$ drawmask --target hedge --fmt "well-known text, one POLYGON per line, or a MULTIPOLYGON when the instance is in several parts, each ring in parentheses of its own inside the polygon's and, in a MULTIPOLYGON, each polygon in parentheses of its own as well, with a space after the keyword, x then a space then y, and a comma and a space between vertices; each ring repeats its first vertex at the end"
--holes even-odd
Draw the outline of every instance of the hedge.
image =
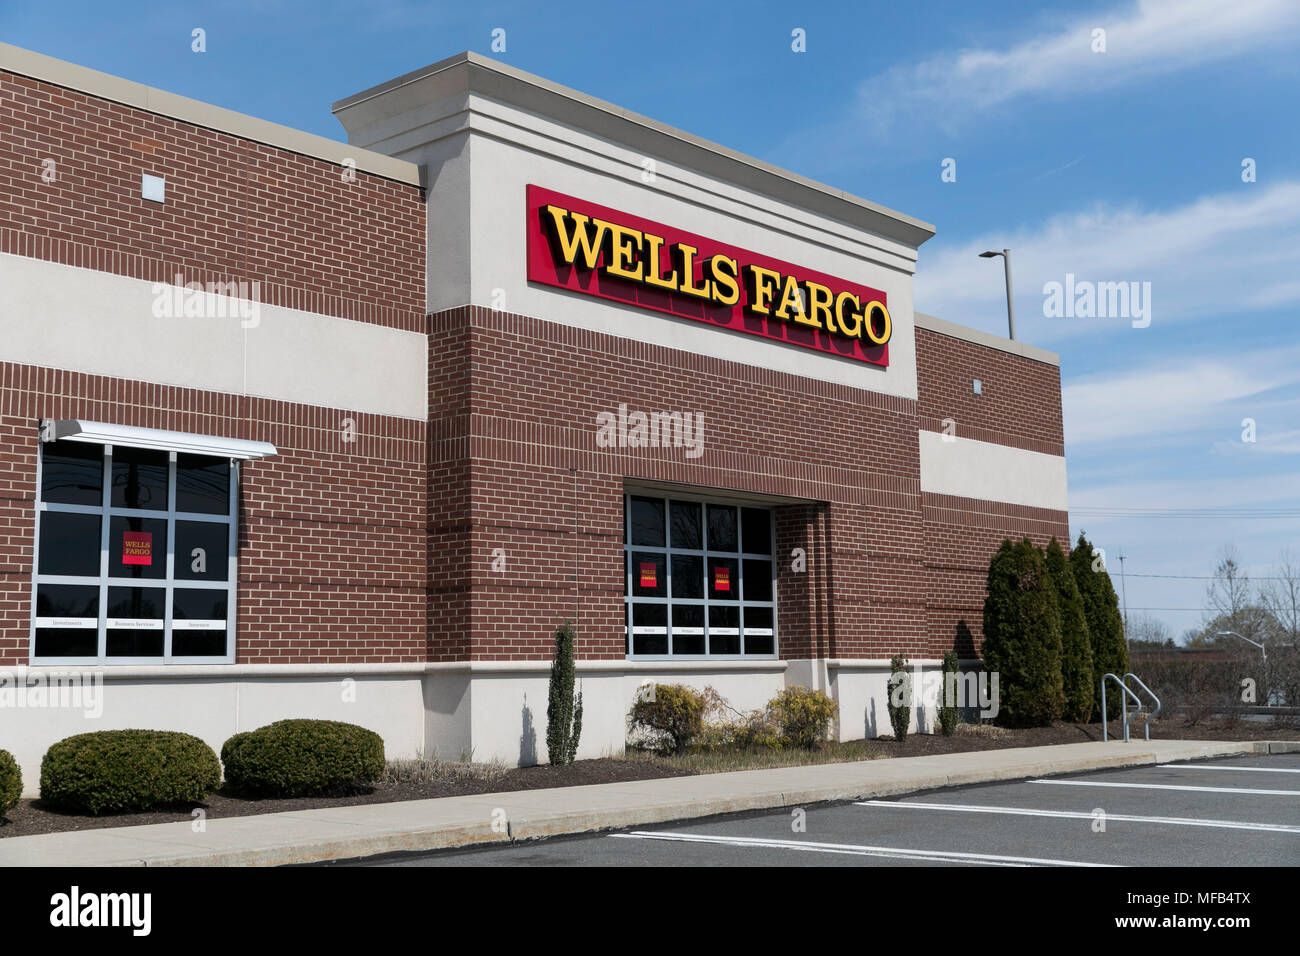
POLYGON ((40 786, 41 800, 55 807, 94 815, 171 808, 200 802, 220 787, 221 771, 215 752, 199 738, 180 732, 129 729, 101 731, 71 736, 52 745, 42 760, 40 786))
POLYGON ((0 749, 0 817, 4 816, 7 812, 17 806, 22 793, 22 780, 21 771, 14 757, 8 752, 0 749))
POLYGON ((383 739, 372 731, 353 724, 328 720, 288 719, 270 724, 253 731, 236 734, 224 743, 221 754, 226 780, 233 789, 250 796, 283 798, 310 796, 347 791, 379 779, 386 768, 383 739))
POLYGON ((704 728, 703 720, 705 701, 702 695, 687 686, 656 684, 650 697, 638 697, 629 715, 630 728, 647 733, 658 748, 669 753, 682 753, 700 736, 704 728))

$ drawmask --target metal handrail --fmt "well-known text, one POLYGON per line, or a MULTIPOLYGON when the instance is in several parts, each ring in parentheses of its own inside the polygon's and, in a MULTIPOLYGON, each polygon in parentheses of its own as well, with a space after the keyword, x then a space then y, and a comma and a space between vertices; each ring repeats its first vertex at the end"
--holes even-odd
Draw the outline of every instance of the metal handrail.
POLYGON ((1101 686, 1103 737, 1104 742, 1108 741, 1108 715, 1106 697, 1106 678, 1111 679, 1115 681, 1125 696, 1121 697, 1123 712, 1122 726, 1125 743, 1129 742, 1129 712, 1127 708, 1127 698, 1130 697, 1136 702, 1137 708, 1134 713, 1140 712, 1142 706, 1140 698, 1129 688, 1119 676, 1113 673, 1107 673, 1102 676, 1101 686))
POLYGON ((1162 708, 1162 704, 1158 696, 1139 678, 1131 672, 1124 675, 1125 683, 1130 677, 1137 683, 1139 687, 1149 695, 1155 703, 1155 709, 1148 712, 1144 726, 1144 738, 1149 741, 1149 727, 1151 720, 1158 716, 1162 708))

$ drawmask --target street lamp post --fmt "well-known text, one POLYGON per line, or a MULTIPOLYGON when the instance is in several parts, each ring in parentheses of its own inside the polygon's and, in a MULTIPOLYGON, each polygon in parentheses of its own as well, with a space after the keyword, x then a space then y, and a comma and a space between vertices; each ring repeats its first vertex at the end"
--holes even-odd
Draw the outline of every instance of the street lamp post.
POLYGON ((1016 337, 1015 333, 1012 278, 1009 249, 1004 249, 999 252, 993 250, 980 253, 980 257, 989 258, 1000 256, 1004 258, 1004 265, 1008 320, 1009 338, 1014 341, 1016 337))
POLYGON ((1263 660, 1266 664, 1267 656, 1265 645, 1245 637, 1234 631, 1226 630, 1216 632, 1216 636, 1234 636, 1260 649, 1262 653, 1263 660))

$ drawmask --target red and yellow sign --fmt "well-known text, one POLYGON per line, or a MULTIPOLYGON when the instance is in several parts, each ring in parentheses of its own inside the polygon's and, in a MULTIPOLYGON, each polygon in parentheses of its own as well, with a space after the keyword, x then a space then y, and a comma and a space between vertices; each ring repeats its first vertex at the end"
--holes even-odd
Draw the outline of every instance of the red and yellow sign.
POLYGON ((148 532, 139 532, 123 531, 122 565, 141 565, 148 566, 152 564, 152 534, 148 532))
POLYGON ((657 588, 657 568, 655 563, 651 562, 639 562, 640 580, 640 588, 657 588))
POLYGON ((527 247, 529 280, 886 367, 892 323, 884 292, 536 186, 527 186, 527 247))
POLYGON ((731 591, 730 582, 729 568, 725 566, 715 566, 714 571, 714 591, 727 592, 731 591))

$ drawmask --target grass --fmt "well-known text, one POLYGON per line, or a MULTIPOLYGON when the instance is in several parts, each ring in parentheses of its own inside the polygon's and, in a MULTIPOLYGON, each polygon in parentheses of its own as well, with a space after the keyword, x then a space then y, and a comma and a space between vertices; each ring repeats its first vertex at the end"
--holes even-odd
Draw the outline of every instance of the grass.
POLYGON ((435 754, 428 757, 418 751, 416 757, 391 760, 387 762, 381 782, 387 784, 423 784, 452 779, 493 780, 505 774, 511 768, 497 758, 487 763, 477 763, 472 761, 472 753, 462 755, 459 761, 442 760, 435 754))
POLYGON ((873 740, 857 740, 845 742, 829 742, 820 750, 754 748, 745 750, 729 749, 705 750, 669 755, 643 749, 627 749, 625 759, 661 762, 679 769, 701 774, 756 769, 763 769, 879 759, 887 756, 873 740))

